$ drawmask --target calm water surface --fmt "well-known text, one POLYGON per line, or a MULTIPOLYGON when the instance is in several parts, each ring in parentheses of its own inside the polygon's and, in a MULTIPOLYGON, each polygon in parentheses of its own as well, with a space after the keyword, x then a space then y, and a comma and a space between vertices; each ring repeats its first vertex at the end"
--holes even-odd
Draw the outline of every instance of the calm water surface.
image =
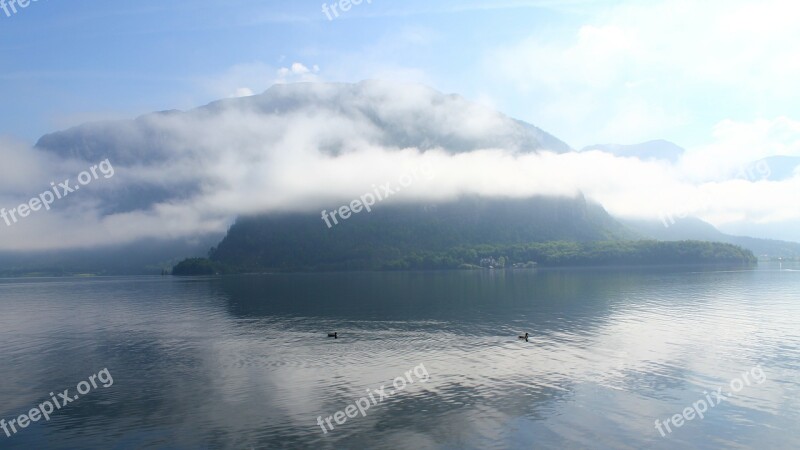
POLYGON ((0 430, 0 449, 259 448, 423 449, 590 448, 594 449, 689 448, 800 448, 800 272, 764 266, 750 271, 699 271, 695 269, 319 274, 245 276, 220 279, 127 278, 0 280, 0 418, 11 421, 66 388, 74 395, 77 384, 107 367, 114 380, 109 388, 100 386, 62 409, 9 437, 0 430), (346 407, 422 363, 430 377, 426 383, 417 381, 388 399, 325 434, 316 422, 346 407), (758 384, 753 378, 734 396, 662 438, 654 423, 677 414, 719 387, 730 393, 731 381, 759 366, 767 378, 758 384), (515 337, 526 330, 532 334, 528 343, 515 337), (327 331, 339 331, 339 339, 327 339, 327 331))

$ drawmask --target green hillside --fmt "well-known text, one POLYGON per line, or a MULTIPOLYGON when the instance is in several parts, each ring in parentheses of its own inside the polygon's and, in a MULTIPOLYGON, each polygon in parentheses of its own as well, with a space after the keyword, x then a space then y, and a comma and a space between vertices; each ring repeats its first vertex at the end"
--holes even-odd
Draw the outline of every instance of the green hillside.
MULTIPOLYGON (((381 204, 370 213, 357 214, 329 229, 318 214, 278 214, 239 218, 217 248, 211 250, 210 257, 215 270, 221 272, 372 270, 428 269, 453 269, 502 264, 505 268, 534 262, 542 266, 569 266, 641 264, 696 264, 719 263, 752 264, 756 258, 749 252, 733 245, 701 242, 672 242, 639 241, 640 237, 610 217, 602 207, 589 203, 581 196, 574 198, 493 199, 468 198, 444 204, 381 204), (482 259, 496 259, 494 264, 481 263, 482 259)), ((185 263, 178 272, 187 274, 185 263)))

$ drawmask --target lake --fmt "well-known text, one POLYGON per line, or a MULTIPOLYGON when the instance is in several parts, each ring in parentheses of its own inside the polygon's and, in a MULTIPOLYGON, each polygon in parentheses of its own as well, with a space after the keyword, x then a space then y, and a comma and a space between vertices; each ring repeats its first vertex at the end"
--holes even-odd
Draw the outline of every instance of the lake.
POLYGON ((16 433, 0 431, 0 449, 127 449, 150 448, 203 449, 317 448, 364 449, 483 449, 800 448, 800 267, 765 264, 753 271, 686 268, 305 274, 260 275, 211 278, 132 277, 0 280, 0 420, 16 421, 16 433), (71 402, 35 422, 17 419, 34 408, 47 409, 66 388, 71 402), (516 338, 530 332, 529 342, 516 338))

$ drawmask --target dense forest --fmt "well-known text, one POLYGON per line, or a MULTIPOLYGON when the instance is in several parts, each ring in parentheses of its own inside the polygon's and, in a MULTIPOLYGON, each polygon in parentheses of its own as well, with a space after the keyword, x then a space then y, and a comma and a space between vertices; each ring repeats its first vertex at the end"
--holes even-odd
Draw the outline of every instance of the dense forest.
POLYGON ((330 271, 353 270, 415 270, 492 268, 497 269, 546 267, 564 267, 630 265, 722 264, 753 265, 758 261, 752 252, 730 244, 694 241, 665 242, 655 241, 607 241, 584 243, 559 241, 555 242, 522 244, 501 246, 484 245, 473 247, 460 247, 441 252, 421 251, 410 251, 404 254, 398 249, 398 257, 391 259, 371 257, 305 265, 283 264, 268 266, 229 265, 225 263, 203 259, 190 259, 176 265, 173 275, 207 275, 215 273, 238 273, 272 271, 330 271))
POLYGON ((397 270, 462 269, 483 267, 506 268, 538 265, 544 267, 563 266, 701 264, 752 264, 757 261, 753 253, 733 245, 698 241, 664 242, 645 240, 614 220, 602 208, 579 197, 490 200, 473 198, 437 205, 400 204, 384 205, 368 214, 360 214, 329 229, 317 214, 274 214, 265 216, 240 218, 220 244, 209 252, 209 261, 192 260, 175 267, 175 274, 235 273, 273 271, 397 270))
POLYGON ((189 276, 212 275, 222 271, 218 269, 218 265, 207 259, 203 258, 188 258, 174 266, 172 270, 172 275, 179 276, 189 276))

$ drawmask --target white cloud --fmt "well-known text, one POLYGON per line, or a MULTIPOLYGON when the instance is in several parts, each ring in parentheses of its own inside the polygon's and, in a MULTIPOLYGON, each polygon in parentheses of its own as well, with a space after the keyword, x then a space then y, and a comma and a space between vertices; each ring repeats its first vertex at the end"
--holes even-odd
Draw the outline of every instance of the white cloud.
POLYGON ((494 49, 485 56, 486 67, 498 82, 512 82, 515 88, 531 99, 536 109, 525 116, 563 136, 563 130, 577 130, 569 139, 584 144, 603 142, 629 143, 679 134, 686 125, 705 126, 726 118, 800 113, 796 106, 787 100, 797 95, 797 80, 800 76, 800 27, 800 3, 782 0, 750 1, 743 0, 698 2, 683 0, 661 0, 652 2, 626 2, 593 15, 580 26, 549 33, 536 32, 532 37, 494 49), (637 120, 625 127, 631 117, 637 120))
MULTIPOLYGON (((191 236, 212 231, 224 231, 237 214, 284 210, 317 211, 343 204, 385 183, 394 181, 418 167, 430 166, 436 176, 418 180, 396 199, 444 200, 468 193, 489 196, 575 195, 579 191, 604 205, 613 215, 656 219, 661 214, 691 213, 721 225, 743 220, 754 223, 777 222, 800 219, 800 177, 778 183, 759 179, 719 181, 714 169, 726 160, 716 158, 733 142, 752 158, 781 153, 800 154, 800 124, 787 118, 749 123, 722 122, 714 131, 715 145, 690 150, 678 165, 617 157, 597 151, 559 154, 548 152, 526 154, 489 145, 467 153, 453 153, 455 142, 497 141, 515 130, 502 117, 482 107, 470 105, 455 97, 435 97, 433 91, 414 86, 370 82, 354 90, 334 85, 297 85, 284 87, 279 99, 315 97, 313 102, 292 112, 275 114, 249 108, 216 110, 212 112, 154 116, 138 121, 168 143, 153 160, 112 159, 117 175, 60 201, 54 210, 35 214, 9 228, 0 222, 0 249, 41 249, 128 242, 143 238, 191 236), (171 195, 152 204, 114 213, 105 212, 108 205, 118 204, 131 187, 165 189, 171 195), (433 132, 446 148, 422 149, 397 144, 398 136, 418 136, 433 132), (369 110, 376 122, 362 113, 369 110)), ((82 162, 66 161, 4 141, 0 151, 15 168, 0 178, 0 207, 12 208, 48 188, 49 181, 73 177, 86 166, 82 162)))
POLYGON ((680 163, 681 169, 689 179, 700 181, 721 179, 741 170, 742 166, 767 157, 784 155, 789 156, 800 156, 800 122, 786 117, 779 117, 771 120, 761 119, 750 122, 725 120, 717 124, 713 130, 713 142, 707 145, 699 146, 688 151, 680 163))
POLYGON ((276 82, 280 83, 299 82, 308 82, 321 81, 320 77, 316 74, 320 72, 319 66, 313 65, 311 69, 299 62, 295 62, 289 67, 283 67, 278 69, 276 82))
POLYGON ((245 97, 254 95, 254 92, 249 88, 244 87, 242 88, 238 88, 235 92, 233 96, 237 98, 241 97, 245 97))

